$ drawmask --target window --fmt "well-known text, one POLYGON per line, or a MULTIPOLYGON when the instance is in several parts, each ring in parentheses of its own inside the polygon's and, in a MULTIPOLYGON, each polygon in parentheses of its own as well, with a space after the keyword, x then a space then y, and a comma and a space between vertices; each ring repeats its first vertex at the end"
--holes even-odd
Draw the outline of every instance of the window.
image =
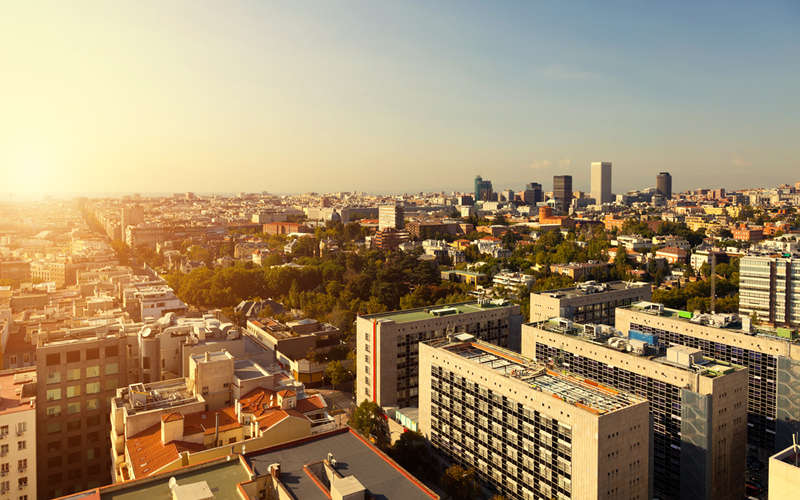
POLYGON ((101 383, 97 382, 86 383, 86 394, 96 394, 100 392, 100 384, 101 383))
POLYGON ((99 400, 97 399, 86 400, 86 409, 87 411, 100 409, 99 408, 99 400))
POLYGON ((53 405, 55 406, 51 406, 47 407, 47 418, 57 418, 61 416, 61 406, 59 405, 53 405))
POLYGON ((164 369, 166 368, 166 359, 162 359, 161 362, 161 368, 164 369))
MULTIPOLYGON (((62 460, 61 456, 55 456, 47 459, 47 464, 48 468, 52 468, 59 467, 61 466, 62 460)), ((49 479, 50 484, 54 484, 54 482, 53 481, 49 479)), ((59 480, 60 482, 60 477, 59 480)))
POLYGON ((207 395, 209 392, 209 388, 208 386, 204 386, 202 389, 202 395, 207 395))
POLYGON ((86 378, 90 378, 99 377, 100 373, 100 369, 99 365, 94 365, 96 366, 92 366, 86 367, 86 378))
POLYGON ((81 386, 79 385, 76 385, 72 386, 68 386, 67 389, 67 398, 79 397, 81 394, 81 386))
POLYGON ((2 489, 5 490, 9 490, 10 488, 10 482, 8 481, 4 481, 0 484, 2 484, 2 489))
POLYGON ((79 402, 75 402, 73 403, 69 403, 67 406, 67 414, 73 414, 80 413, 81 409, 81 403, 79 402))
POLYGON ((105 356, 108 357, 114 357, 118 356, 118 346, 108 346, 106 347, 105 348, 105 356))
POLYGON ((61 389, 59 388, 55 388, 53 389, 49 389, 46 393, 46 397, 47 401, 56 401, 61 399, 61 389))
POLYGON ((18 451, 25 450, 27 446, 26 445, 26 441, 24 440, 20 441, 18 441, 18 451))
POLYGON ((60 383, 61 381, 61 373, 59 372, 52 372, 47 374, 47 385, 51 384, 60 383))
POLYGON ((24 422, 18 422, 16 425, 16 431, 17 435, 19 435, 23 433, 27 430, 27 422, 22 421, 24 422))
POLYGON ((10 464, 8 463, 3 463, 1 468, 0 469, 3 472, 8 472, 10 468, 10 464))
POLYGON ((70 480, 76 480, 80 479, 82 474, 82 470, 80 469, 74 469, 67 472, 67 479, 70 480))
POLYGON ((9 357, 9 363, 12 365, 16 365, 17 363, 17 356, 15 355, 13 355, 9 357))
POLYGON ((81 452, 74 452, 68 454, 67 461, 69 463, 77 463, 81 461, 81 452))
POLYGON ((81 376, 81 372, 80 368, 76 368, 74 369, 70 369, 66 370, 66 379, 67 381, 71 381, 80 380, 81 376))
POLYGON ((47 433, 49 434, 53 434, 61 432, 61 422, 56 421, 58 422, 48 423, 47 426, 47 433))
POLYGON ((148 370, 146 369, 150 369, 150 358, 148 357, 143 357, 142 360, 142 368, 148 370))
POLYGON ((117 374, 119 370, 118 369, 118 363, 108 363, 107 365, 106 363, 105 371, 106 375, 110 375, 117 374))
POLYGON ((87 452, 87 459, 91 460, 92 459, 101 457, 100 456, 100 450, 99 448, 96 448, 92 449, 88 449, 87 452))
POLYGON ((81 358, 80 351, 75 350, 77 351, 71 351, 67 352, 67 363, 77 362, 81 362, 81 358))
POLYGON ((87 418, 87 427, 91 427, 98 426, 100 425, 101 419, 99 415, 95 415, 87 418))
POLYGON ((77 436, 72 436, 67 439, 67 446, 70 447, 80 447, 81 445, 81 436, 79 435, 77 436))
POLYGON ((20 487, 24 487, 27 486, 27 477, 21 477, 20 479, 19 477, 18 483, 20 487))
POLYGON ((67 422, 67 431, 71 431, 78 430, 81 428, 81 420, 79 419, 75 419, 77 420, 72 420, 67 422))
POLYGON ((24 363, 26 364, 30 363, 30 354, 24 354, 23 359, 24 363))
POLYGON ((18 461, 18 467, 19 469, 23 469, 27 467, 27 459, 21 459, 19 460, 18 461))
POLYGON ((0 427, 0 435, 8 435, 9 431, 9 426, 7 425, 3 425, 5 426, 0 427))
POLYGON ((47 452, 53 452, 60 451, 61 449, 61 442, 59 441, 55 441, 47 444, 47 452))
POLYGON ((99 442, 100 438, 99 432, 91 432, 87 434, 87 443, 89 444, 97 442, 99 442))
POLYGON ((118 389, 118 381, 115 377, 114 379, 106 379, 105 384, 105 389, 106 391, 118 389))
POLYGON ((46 366, 57 366, 61 364, 61 358, 60 354, 47 354, 46 357, 46 366))
POLYGON ((100 355, 99 352, 99 348, 94 348, 90 349, 86 349, 86 359, 89 360, 94 360, 99 359, 100 355))
POLYGON ((93 464, 88 466, 87 469, 87 474, 90 475, 95 475, 100 474, 101 470, 101 464, 97 463, 99 464, 93 464))

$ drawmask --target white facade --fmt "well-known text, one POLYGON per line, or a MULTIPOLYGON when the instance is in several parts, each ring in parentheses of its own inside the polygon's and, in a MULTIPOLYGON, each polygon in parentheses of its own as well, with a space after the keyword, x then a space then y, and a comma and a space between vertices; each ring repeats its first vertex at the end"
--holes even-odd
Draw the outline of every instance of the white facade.
POLYGON ((389 228, 400 229, 404 229, 404 207, 399 204, 379 206, 379 230, 383 230, 389 228))
POLYGON ((30 398, 35 395, 36 370, 32 369, 27 371, 17 370, 9 370, 0 375, 0 442, 0 498, 37 498, 36 477, 36 416, 35 399, 30 398), (33 387, 27 387, 23 390, 24 384, 32 384, 33 387), (20 394, 15 393, 19 390, 20 394))

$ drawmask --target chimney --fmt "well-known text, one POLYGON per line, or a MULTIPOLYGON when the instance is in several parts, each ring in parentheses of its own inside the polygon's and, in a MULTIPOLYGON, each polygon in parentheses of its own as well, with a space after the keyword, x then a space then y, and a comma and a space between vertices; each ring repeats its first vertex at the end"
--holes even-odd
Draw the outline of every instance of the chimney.
POLYGON ((217 411, 216 415, 216 419, 215 430, 213 447, 216 447, 219 436, 219 414, 217 411))
POLYGON ((206 351, 205 354, 205 360, 206 362, 210 362, 211 358, 211 353, 208 351, 206 351))

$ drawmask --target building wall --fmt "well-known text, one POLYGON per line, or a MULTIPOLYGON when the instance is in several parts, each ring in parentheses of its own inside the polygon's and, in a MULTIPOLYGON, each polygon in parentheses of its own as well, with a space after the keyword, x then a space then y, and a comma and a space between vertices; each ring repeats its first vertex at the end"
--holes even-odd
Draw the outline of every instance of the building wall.
POLYGON ((592 162, 591 167, 591 194, 595 199, 597 204, 612 203, 611 194, 612 168, 611 162, 592 162))
MULTIPOLYGON (((432 315, 424 319, 399 323, 389 319, 389 315, 362 316, 357 319, 357 401, 375 401, 382 407, 394 406, 405 407, 418 405, 418 350, 419 342, 447 336, 448 326, 454 331, 474 334, 478 339, 504 347, 518 343, 519 329, 522 319, 518 306, 508 306, 438 317, 432 315)), ((421 309, 398 312, 409 313, 421 309)))
POLYGON ((652 291, 650 286, 644 286, 582 295, 571 297, 556 298, 550 295, 560 290, 531 293, 530 305, 531 309, 530 322, 543 321, 555 317, 561 317, 581 323, 598 323, 613 326, 615 319, 615 307, 626 305, 639 301, 647 301, 651 300, 652 291))
POLYGON ((773 500, 795 498, 800 490, 800 468, 796 467, 793 463, 787 463, 783 460, 789 460, 797 454, 800 454, 800 449, 791 447, 770 457, 768 465, 769 475, 769 498, 773 500))
POLYGON ((37 483, 36 479, 37 471, 37 427, 35 406, 30 406, 26 409, 19 410, 15 408, 11 411, 0 413, 0 460, 1 468, 0 485, 0 498, 19 498, 24 495, 32 499, 37 498, 37 483))
POLYGON ((477 477, 492 490, 511 498, 566 498, 583 499, 612 498, 616 499, 649 498, 648 460, 650 433, 647 406, 644 402, 601 416, 534 389, 528 383, 508 377, 449 352, 422 344, 420 348, 421 383, 420 390, 420 429, 430 440, 435 459, 475 469, 477 477))

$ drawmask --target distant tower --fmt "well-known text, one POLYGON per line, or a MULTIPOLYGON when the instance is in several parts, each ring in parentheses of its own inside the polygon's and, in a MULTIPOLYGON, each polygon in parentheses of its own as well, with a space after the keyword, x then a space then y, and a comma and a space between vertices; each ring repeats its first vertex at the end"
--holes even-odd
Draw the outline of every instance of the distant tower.
POLYGON ((672 179, 671 175, 667 172, 662 172, 657 175, 656 184, 657 194, 664 196, 664 198, 668 200, 671 199, 672 193, 672 179))
POLYGON ((525 191, 525 197, 524 201, 529 204, 534 206, 539 203, 543 201, 542 188, 541 184, 537 183, 527 183, 525 191))
POLYGON ((475 202, 480 201, 492 201, 492 194, 493 194, 491 181, 484 181, 481 176, 476 176, 475 181, 475 202))
POLYGON ((591 162, 591 194, 597 204, 612 203, 611 187, 612 177, 612 162, 591 162))
POLYGON ((382 230, 390 228, 397 229, 404 229, 404 206, 399 203, 392 205, 379 206, 379 230, 382 230))
POLYGON ((567 213, 569 209, 573 197, 572 190, 572 175, 558 175, 554 177, 553 196, 561 202, 562 209, 562 213, 567 213))

